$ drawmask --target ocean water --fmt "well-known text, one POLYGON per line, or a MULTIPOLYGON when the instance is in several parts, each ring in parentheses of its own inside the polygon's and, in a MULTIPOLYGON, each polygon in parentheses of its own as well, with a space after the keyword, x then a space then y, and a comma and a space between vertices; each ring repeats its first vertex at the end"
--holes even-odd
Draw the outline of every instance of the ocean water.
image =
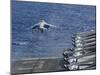
POLYGON ((96 8, 95 6, 81 5, 62 4, 50 3, 29 2, 28 2, 12 1, 12 14, 11 12, 12 18, 12 47, 11 51, 12 59, 28 58, 43 57, 62 57, 63 50, 66 48, 68 48, 72 47, 72 45, 71 36, 75 33, 85 31, 95 30, 96 25, 96 20, 95 16, 96 12, 96 8), (38 23, 40 20, 44 20, 48 23, 52 24, 58 27, 59 28, 51 28, 47 30, 43 33, 37 30, 32 30, 31 27, 35 25, 34 24, 38 23))

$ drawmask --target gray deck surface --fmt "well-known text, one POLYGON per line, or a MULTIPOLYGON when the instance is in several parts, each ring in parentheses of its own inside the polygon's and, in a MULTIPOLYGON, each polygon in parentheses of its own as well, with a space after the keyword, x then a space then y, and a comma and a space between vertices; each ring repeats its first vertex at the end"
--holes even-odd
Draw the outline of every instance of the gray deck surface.
POLYGON ((17 74, 30 73, 43 72, 59 71, 63 71, 66 70, 62 67, 61 63, 62 63, 61 59, 62 61, 62 58, 45 58, 37 59, 39 58, 34 58, 32 59, 24 59, 20 60, 12 61, 12 67, 11 65, 12 69, 12 71, 11 69, 12 74, 17 74))
MULTIPOLYGON (((48 58, 33 58, 25 59, 17 60, 13 60, 11 64, 11 74, 14 75, 20 74, 35 73, 50 72, 61 71, 67 71, 63 66, 63 62, 64 64, 63 59, 63 58, 49 57, 50 58, 46 57, 48 58)), ((92 58, 96 57, 94 56, 96 55, 93 55, 89 56, 85 56, 85 57, 78 60, 79 63, 83 63, 81 62, 86 63, 88 63, 86 64, 91 63, 91 61, 92 60, 93 61, 95 62, 95 60, 91 59, 92 58), (89 57, 91 60, 89 60, 88 61, 89 57)), ((83 67, 83 70, 88 70, 93 69, 91 68, 86 68, 88 69, 84 68, 87 66, 81 66, 78 68, 82 69, 83 67)), ((95 68, 96 67, 93 68, 94 70, 95 68)))

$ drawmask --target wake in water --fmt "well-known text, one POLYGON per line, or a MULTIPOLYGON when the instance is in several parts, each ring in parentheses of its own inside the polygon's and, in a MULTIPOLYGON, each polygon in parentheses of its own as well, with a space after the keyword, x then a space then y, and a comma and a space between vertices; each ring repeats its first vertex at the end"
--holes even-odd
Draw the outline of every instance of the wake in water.
POLYGON ((28 45, 28 42, 22 41, 23 42, 19 41, 15 41, 17 42, 14 42, 11 44, 21 46, 28 45))

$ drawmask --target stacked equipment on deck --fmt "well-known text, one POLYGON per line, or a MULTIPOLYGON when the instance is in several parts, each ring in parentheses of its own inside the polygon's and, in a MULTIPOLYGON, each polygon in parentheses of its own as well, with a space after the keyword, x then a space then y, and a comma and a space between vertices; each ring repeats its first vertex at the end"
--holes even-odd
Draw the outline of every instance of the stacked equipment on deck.
POLYGON ((82 70, 91 69, 95 69, 96 67, 96 32, 94 31, 90 31, 88 32, 83 32, 75 34, 72 36, 72 42, 73 48, 69 48, 65 50, 63 54, 64 58, 64 65, 63 65, 66 70, 82 70))

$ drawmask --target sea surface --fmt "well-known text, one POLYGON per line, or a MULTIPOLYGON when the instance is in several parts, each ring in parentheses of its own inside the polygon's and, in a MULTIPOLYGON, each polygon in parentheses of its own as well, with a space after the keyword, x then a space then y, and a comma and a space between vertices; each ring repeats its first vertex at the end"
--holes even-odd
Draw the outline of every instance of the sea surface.
POLYGON ((96 24, 96 20, 95 16, 96 12, 96 8, 95 6, 83 5, 62 4, 53 3, 49 3, 31 2, 13 1, 12 2, 12 13, 11 11, 12 19, 12 44, 11 55, 12 59, 28 58, 32 58, 39 57, 39 58, 44 57, 62 57, 63 50, 67 48, 71 48, 72 46, 71 42, 72 44, 71 36, 75 33, 85 31, 95 30, 96 24), (47 23, 52 24, 58 27, 56 28, 51 28, 42 33, 40 31, 36 30, 32 30, 31 28, 32 26, 42 20, 45 20, 47 23))

